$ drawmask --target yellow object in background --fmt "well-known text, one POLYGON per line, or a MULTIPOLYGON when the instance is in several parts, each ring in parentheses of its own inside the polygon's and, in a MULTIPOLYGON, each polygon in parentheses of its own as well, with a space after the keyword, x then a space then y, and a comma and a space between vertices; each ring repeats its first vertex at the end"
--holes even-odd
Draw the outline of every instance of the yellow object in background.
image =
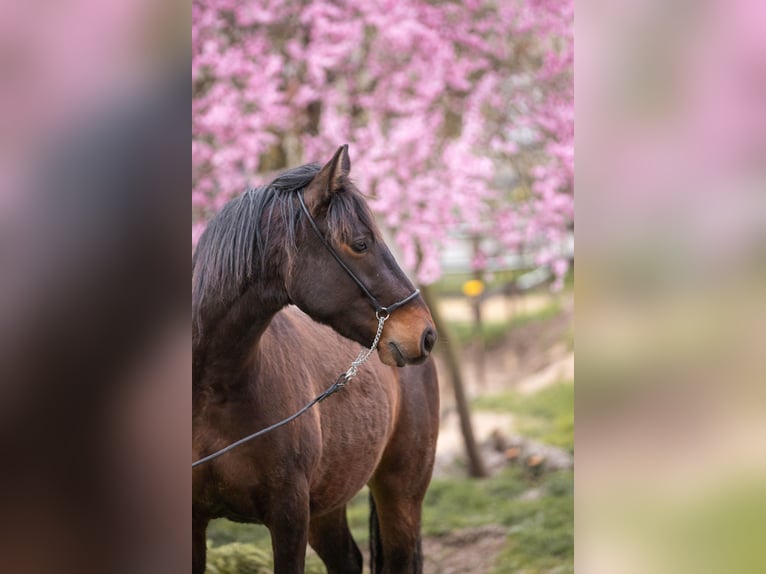
POLYGON ((483 293, 485 288, 483 281, 477 279, 473 279, 465 282, 462 287, 462 290, 465 295, 469 297, 477 297, 483 293))

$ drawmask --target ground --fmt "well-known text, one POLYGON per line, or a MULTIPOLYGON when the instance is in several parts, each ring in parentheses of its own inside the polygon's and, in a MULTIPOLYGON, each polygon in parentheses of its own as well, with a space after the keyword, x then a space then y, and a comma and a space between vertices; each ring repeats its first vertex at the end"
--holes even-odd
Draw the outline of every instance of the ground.
POLYGON ((423 548, 424 554, 427 558, 426 573, 453 574, 460 574, 470 572, 489 572, 506 543, 507 533, 504 527, 497 525, 489 525, 455 531, 440 537, 430 536, 425 539, 423 548))
MULTIPOLYGON (((467 342, 472 337, 471 309, 462 299, 445 299, 441 311, 461 341, 466 389, 472 403, 474 431, 492 476, 481 480, 466 477, 462 442, 449 379, 441 366, 442 420, 434 478, 425 502, 423 522, 425 574, 457 574, 558 573, 573 572, 573 417, 572 293, 554 297, 544 292, 511 301, 496 296, 484 304, 484 369, 479 368, 480 348, 467 342), (537 465, 528 464, 536 454, 543 460, 537 465)), ((212 574, 249 573, 269 573, 270 556, 268 532, 263 527, 235 524, 224 520, 214 522, 209 529, 211 548, 208 572, 212 574)), ((367 561, 367 494, 364 490, 349 507, 349 523, 367 561)), ((325 572, 320 562, 310 551, 306 569, 309 574, 325 572)))

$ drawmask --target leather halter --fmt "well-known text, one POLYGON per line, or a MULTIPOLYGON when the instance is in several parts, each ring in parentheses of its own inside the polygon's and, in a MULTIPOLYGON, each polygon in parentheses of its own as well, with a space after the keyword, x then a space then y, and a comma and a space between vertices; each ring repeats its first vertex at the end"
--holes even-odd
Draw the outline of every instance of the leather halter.
POLYGON ((419 295, 421 290, 417 289, 405 298, 388 306, 383 306, 379 301, 349 267, 342 259, 338 253, 324 236, 307 207, 302 192, 298 194, 300 204, 313 230, 324 246, 330 253, 342 268, 357 285, 372 304, 378 318, 384 317, 388 317, 392 312, 408 303, 414 299, 419 295))

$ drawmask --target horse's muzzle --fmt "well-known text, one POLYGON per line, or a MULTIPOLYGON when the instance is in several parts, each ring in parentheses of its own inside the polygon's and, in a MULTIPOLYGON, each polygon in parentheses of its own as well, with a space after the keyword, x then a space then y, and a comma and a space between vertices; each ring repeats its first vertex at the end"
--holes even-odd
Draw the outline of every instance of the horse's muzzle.
POLYGON ((407 313, 401 311, 399 317, 395 314, 388 322, 384 330, 379 349, 379 356, 386 365, 402 367, 406 365, 422 363, 429 357, 437 339, 437 334, 430 315, 426 309, 420 309, 407 313))

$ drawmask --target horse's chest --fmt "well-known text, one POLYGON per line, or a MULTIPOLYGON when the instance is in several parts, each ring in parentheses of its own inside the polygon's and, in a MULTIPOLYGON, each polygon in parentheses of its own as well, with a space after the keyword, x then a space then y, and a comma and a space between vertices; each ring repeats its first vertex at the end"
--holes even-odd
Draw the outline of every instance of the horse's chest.
POLYGON ((321 405, 322 448, 317 467, 312 474, 311 487, 312 509, 318 512, 345 503, 369 481, 381 458, 394 428, 397 407, 395 394, 378 384, 364 388, 365 381, 352 381, 356 388, 350 386, 336 396, 321 405), (331 404, 334 398, 339 399, 331 404))

